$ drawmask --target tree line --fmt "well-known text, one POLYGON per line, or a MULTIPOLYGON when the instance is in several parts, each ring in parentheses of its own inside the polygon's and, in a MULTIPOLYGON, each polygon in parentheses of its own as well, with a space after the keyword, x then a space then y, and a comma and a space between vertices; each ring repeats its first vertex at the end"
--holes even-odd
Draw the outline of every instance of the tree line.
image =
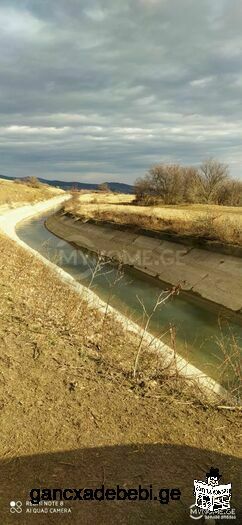
POLYGON ((141 204, 152 205, 160 202, 164 204, 195 203, 202 203, 235 206, 242 206, 242 182, 231 177, 228 166, 214 159, 208 159, 202 163, 199 167, 187 166, 182 166, 178 164, 160 164, 152 166, 144 177, 138 178, 135 183, 136 202, 141 204))

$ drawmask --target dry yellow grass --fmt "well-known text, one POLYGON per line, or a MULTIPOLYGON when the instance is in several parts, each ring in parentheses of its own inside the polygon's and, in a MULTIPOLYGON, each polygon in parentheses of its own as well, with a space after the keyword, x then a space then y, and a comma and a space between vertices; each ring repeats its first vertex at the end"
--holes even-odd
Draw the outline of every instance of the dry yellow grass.
MULTIPOLYGON (((0 523, 12 525, 15 520, 9 520, 9 502, 15 497, 24 502, 33 486, 62 487, 98 487, 104 483, 108 487, 123 485, 129 487, 153 483, 154 488, 180 486, 183 505, 165 505, 161 508, 160 503, 126 502, 110 502, 106 505, 73 502, 72 524, 88 523, 100 525, 106 523, 112 525, 127 523, 146 523, 186 524, 189 506, 193 501, 192 491, 194 475, 204 476, 211 464, 219 465, 225 480, 232 482, 234 489, 234 503, 239 512, 239 473, 241 469, 238 448, 239 421, 237 412, 222 411, 202 400, 190 383, 168 381, 163 372, 162 360, 145 352, 140 362, 140 377, 134 380, 130 373, 139 340, 136 335, 127 333, 111 315, 102 316, 100 312, 87 306, 83 299, 62 282, 43 263, 0 234, 0 297, 1 324, 0 329, 0 406, 1 412, 0 457, 2 484, 1 488, 0 523)), ((22 521, 43 525, 43 514, 36 514, 34 520, 22 521)))
POLYGON ((111 193, 97 192, 84 192, 78 195, 78 199, 81 204, 105 205, 109 204, 114 205, 119 205, 132 203, 134 200, 134 195, 122 194, 118 194, 110 192, 111 193))
POLYGON ((53 197, 59 193, 62 193, 63 190, 58 189, 53 187, 42 185, 38 188, 33 188, 28 185, 24 184, 18 184, 12 181, 6 181, 0 178, 0 207, 14 207, 21 204, 32 203, 47 199, 53 197))
POLYGON ((87 219, 93 219, 101 221, 106 221, 122 225, 132 226, 154 231, 170 231, 182 235, 193 235, 200 237, 215 239, 225 243, 242 244, 242 207, 234 207, 200 204, 167 205, 149 206, 140 206, 134 204, 134 196, 131 195, 95 194, 90 193, 85 195, 77 196, 65 205, 65 211, 73 213, 87 219))

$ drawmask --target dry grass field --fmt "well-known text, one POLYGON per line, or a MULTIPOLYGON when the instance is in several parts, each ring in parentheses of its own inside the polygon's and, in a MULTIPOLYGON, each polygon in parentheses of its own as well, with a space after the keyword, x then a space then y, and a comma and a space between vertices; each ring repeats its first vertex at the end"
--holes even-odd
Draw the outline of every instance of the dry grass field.
POLYGON ((0 207, 14 207, 17 205, 30 204, 53 197, 58 194, 63 192, 62 190, 49 186, 41 184, 37 189, 26 184, 20 183, 16 183, 12 181, 7 181, 0 178, 0 207))
MULTIPOLYGON (((192 385, 177 377, 170 377, 163 368, 161 360, 144 351, 140 362, 139 373, 135 381, 130 374, 140 337, 128 333, 110 314, 105 316, 87 306, 83 299, 61 282, 46 266, 6 237, 0 235, 1 260, 0 265, 1 322, 0 331, 0 405, 1 415, 0 448, 1 480, 0 490, 1 506, 1 522, 6 525, 15 523, 9 512, 9 503, 14 497, 24 502, 31 487, 97 487, 103 483, 109 487, 120 485, 126 487, 146 486, 152 483, 154 487, 179 487, 182 493, 182 502, 161 505, 157 502, 111 502, 107 504, 74 502, 70 523, 147 524, 185 525, 189 519, 189 507, 193 502, 193 479, 203 479, 211 465, 219 466, 225 480, 233 483, 234 504, 238 510, 240 464, 238 446, 239 421, 236 412, 218 409, 215 404, 211 404, 192 385)), ((34 523, 43 524, 43 516, 35 514, 34 523)), ((65 516, 58 516, 58 522, 65 523, 70 522, 65 516)), ((24 523, 32 523, 31 518, 26 515, 24 523)))
POLYGON ((73 199, 65 204, 65 211, 70 212, 85 219, 93 219, 99 221, 105 221, 131 227, 136 227, 157 232, 168 231, 178 235, 183 235, 209 239, 237 245, 242 245, 242 208, 238 207, 220 206, 216 205, 196 204, 145 206, 134 205, 134 196, 131 195, 94 193, 75 195, 73 199))

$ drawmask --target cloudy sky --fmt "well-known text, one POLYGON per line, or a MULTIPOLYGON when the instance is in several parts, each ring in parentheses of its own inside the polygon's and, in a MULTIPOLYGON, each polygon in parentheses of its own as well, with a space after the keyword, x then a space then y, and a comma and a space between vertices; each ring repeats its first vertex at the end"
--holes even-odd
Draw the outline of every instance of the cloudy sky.
POLYGON ((174 162, 198 164, 205 158, 212 156, 229 164, 233 175, 242 176, 242 0, 0 0, 0 173, 15 176, 31 175, 88 182, 110 180, 132 182, 153 164, 159 162, 174 162))

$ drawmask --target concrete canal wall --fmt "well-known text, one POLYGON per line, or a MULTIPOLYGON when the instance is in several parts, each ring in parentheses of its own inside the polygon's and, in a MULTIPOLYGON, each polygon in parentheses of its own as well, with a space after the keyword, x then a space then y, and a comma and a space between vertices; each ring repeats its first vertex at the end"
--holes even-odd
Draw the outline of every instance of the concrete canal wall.
POLYGON ((110 225, 100 225, 79 221, 60 212, 47 218, 46 225, 49 230, 66 241, 95 252, 99 252, 110 258, 117 260, 164 282, 173 285, 180 283, 183 290, 190 292, 233 311, 242 313, 242 259, 238 257, 214 252, 174 242, 158 239, 132 232, 115 228, 110 225))

